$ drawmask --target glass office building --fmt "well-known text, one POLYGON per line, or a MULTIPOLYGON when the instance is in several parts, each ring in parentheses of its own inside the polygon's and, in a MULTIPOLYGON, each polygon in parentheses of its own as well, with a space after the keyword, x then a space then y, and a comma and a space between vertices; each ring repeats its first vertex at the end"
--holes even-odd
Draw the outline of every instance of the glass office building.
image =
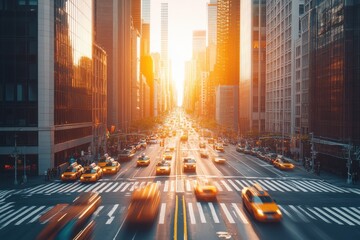
POLYGON ((359 79, 360 73, 360 2, 340 0, 332 1, 319 0, 313 3, 310 15, 310 89, 310 131, 314 132, 314 137, 317 139, 315 148, 318 153, 317 158, 323 162, 323 166, 338 172, 342 174, 346 174, 346 155, 341 149, 342 144, 351 144, 356 147, 360 147, 360 83, 359 79))
POLYGON ((83 150, 88 151, 93 140, 92 134, 93 128, 92 106, 93 88, 93 2, 88 0, 0 0, 0 120, 0 173, 14 173, 14 152, 18 153, 18 166, 20 170, 25 158, 29 174, 42 174, 49 168, 55 167, 67 162, 71 155, 83 150))

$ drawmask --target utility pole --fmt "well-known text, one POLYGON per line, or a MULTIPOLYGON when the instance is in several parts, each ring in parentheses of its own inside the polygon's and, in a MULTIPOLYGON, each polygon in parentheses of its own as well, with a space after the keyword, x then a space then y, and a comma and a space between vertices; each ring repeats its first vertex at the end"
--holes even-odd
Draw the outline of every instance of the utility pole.
POLYGON ((23 179, 23 183, 26 183, 27 182, 26 167, 26 154, 25 150, 23 154, 24 158, 24 172, 23 179))
POLYGON ((311 139, 311 161, 312 167, 311 165, 311 169, 314 173, 315 168, 314 167, 315 164, 314 164, 316 156, 316 154, 317 154, 315 150, 314 139, 313 140, 314 134, 312 133, 310 133, 311 139))
POLYGON ((347 167, 348 171, 347 175, 348 175, 347 179, 347 183, 350 184, 352 181, 351 177, 352 177, 351 171, 351 167, 352 163, 351 156, 352 145, 350 142, 347 148, 349 149, 347 149, 348 151, 348 156, 347 167))
POLYGON ((14 139, 15 137, 14 146, 14 151, 12 155, 10 156, 14 157, 14 170, 15 168, 14 177, 15 175, 14 180, 14 185, 18 185, 17 176, 17 161, 18 157, 17 144, 17 136, 15 131, 14 139))

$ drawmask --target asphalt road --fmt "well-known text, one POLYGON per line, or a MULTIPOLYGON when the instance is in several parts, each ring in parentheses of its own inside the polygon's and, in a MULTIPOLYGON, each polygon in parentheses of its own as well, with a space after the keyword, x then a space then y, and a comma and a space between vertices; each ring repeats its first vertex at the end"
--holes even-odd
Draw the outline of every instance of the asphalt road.
POLYGON ((79 182, 63 183, 59 181, 41 184, 24 189, 0 190, 0 239, 35 239, 44 226, 39 221, 39 217, 52 207, 60 203, 71 203, 80 192, 97 191, 102 197, 102 203, 92 217, 96 223, 92 238, 101 240, 114 239, 209 239, 356 239, 360 239, 360 193, 358 189, 347 188, 314 178, 300 167, 290 172, 284 172, 255 157, 236 152, 233 145, 225 146, 225 152, 221 154, 227 160, 225 164, 215 164, 211 157, 217 154, 208 143, 206 147, 210 154, 208 160, 199 156, 199 137, 195 132, 191 132, 187 143, 180 143, 178 136, 165 139, 165 147, 161 147, 157 144, 149 145, 145 151, 152 159, 148 167, 136 167, 136 159, 140 152, 131 161, 121 163, 121 171, 113 176, 107 176, 92 184, 84 184, 79 182), (126 224, 125 219, 131 195, 135 188, 146 184, 154 181, 160 186, 161 198, 159 213, 153 224, 148 227, 139 226, 130 227, 126 224), (283 213, 283 220, 279 223, 260 223, 254 220, 243 207, 240 195, 242 188, 255 182, 260 183, 276 201, 283 213), (194 180, 205 177, 212 179, 219 191, 216 202, 197 201, 193 191, 194 180), (171 176, 155 176, 155 163, 161 159, 163 150, 170 145, 176 145, 171 162, 171 176), (183 156, 194 156, 197 160, 197 172, 183 172, 182 160, 183 156))

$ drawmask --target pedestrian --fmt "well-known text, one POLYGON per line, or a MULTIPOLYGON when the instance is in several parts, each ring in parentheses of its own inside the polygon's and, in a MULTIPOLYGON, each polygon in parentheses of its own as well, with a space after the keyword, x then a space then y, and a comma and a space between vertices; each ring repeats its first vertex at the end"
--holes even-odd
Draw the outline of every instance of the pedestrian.
POLYGON ((48 172, 46 169, 44 172, 44 180, 47 181, 48 179, 48 172))

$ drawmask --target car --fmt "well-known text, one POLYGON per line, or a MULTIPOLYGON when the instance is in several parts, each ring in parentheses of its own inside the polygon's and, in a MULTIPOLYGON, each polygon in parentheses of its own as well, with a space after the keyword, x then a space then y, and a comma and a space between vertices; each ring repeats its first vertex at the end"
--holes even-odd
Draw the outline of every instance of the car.
POLYGON ((162 160, 158 162, 156 166, 156 175, 170 175, 171 170, 171 166, 169 162, 165 160, 162 160))
POLYGON ((166 160, 172 160, 172 152, 170 150, 166 150, 163 154, 163 158, 166 160))
POLYGON ((143 187, 136 189, 132 194, 131 198, 126 217, 126 224, 136 224, 136 227, 139 228, 139 224, 153 224, 157 215, 159 211, 160 201, 160 190, 158 184, 154 183, 151 183, 143 187))
POLYGON ((175 145, 169 145, 168 150, 172 152, 175 151, 175 145))
POLYGON ((294 164, 290 162, 291 161, 285 159, 281 157, 276 158, 273 162, 274 167, 275 167, 281 170, 293 170, 295 166, 294 165, 294 164))
POLYGON ((206 146, 205 142, 200 142, 199 144, 199 148, 206 148, 206 146))
POLYGON ((185 157, 183 160, 183 170, 184 172, 189 171, 197 172, 196 171, 196 162, 195 158, 191 157, 185 157))
POLYGON ((244 208, 258 221, 265 222, 278 222, 282 220, 282 214, 278 206, 274 200, 270 196, 267 191, 262 188, 260 184, 256 183, 249 187, 245 187, 242 189, 241 196, 244 208))
POLYGON ((213 158, 213 160, 215 163, 224 164, 226 161, 227 160, 223 157, 217 156, 213 158))
POLYGON ((198 178, 195 183, 194 188, 194 192, 197 199, 206 200, 216 200, 218 191, 217 187, 213 184, 213 182, 208 179, 204 178, 198 178))
POLYGON ((88 166, 84 168, 84 173, 81 175, 80 180, 82 182, 95 182, 99 180, 103 176, 103 172, 101 168, 102 167, 100 167, 94 163, 93 163, 88 166))
POLYGON ((265 161, 267 161, 267 162, 272 164, 275 160, 277 158, 277 154, 273 153, 269 153, 268 154, 267 153, 265 157, 265 161))
POLYGON ((208 151, 202 149, 200 152, 200 157, 203 158, 208 158, 209 156, 209 155, 208 151))
POLYGON ((74 181, 80 178, 84 171, 84 168, 80 165, 75 162, 66 168, 66 169, 61 175, 61 179, 63 182, 68 181, 74 181))
POLYGON ((106 153, 105 152, 104 156, 101 157, 98 162, 98 166, 103 167, 111 160, 111 157, 106 153))
POLYGON ((118 161, 127 161, 132 159, 132 157, 136 154, 132 151, 127 149, 123 149, 118 155, 118 161))
POLYGON ((101 204, 101 197, 99 193, 93 192, 82 192, 71 204, 58 204, 42 215, 39 219, 40 223, 46 224, 42 231, 37 235, 36 239, 90 239, 92 234, 93 227, 91 228, 93 222, 91 217, 101 204))
POLYGON ((102 166, 102 170, 104 174, 115 174, 119 172, 121 167, 121 164, 118 162, 112 159, 112 160, 107 163, 103 168, 102 166))
POLYGON ((188 136, 186 135, 182 135, 180 138, 181 143, 182 142, 186 142, 188 140, 188 136))
POLYGON ((137 162, 137 166, 148 166, 150 163, 150 157, 148 156, 144 153, 142 155, 138 157, 137 162))

